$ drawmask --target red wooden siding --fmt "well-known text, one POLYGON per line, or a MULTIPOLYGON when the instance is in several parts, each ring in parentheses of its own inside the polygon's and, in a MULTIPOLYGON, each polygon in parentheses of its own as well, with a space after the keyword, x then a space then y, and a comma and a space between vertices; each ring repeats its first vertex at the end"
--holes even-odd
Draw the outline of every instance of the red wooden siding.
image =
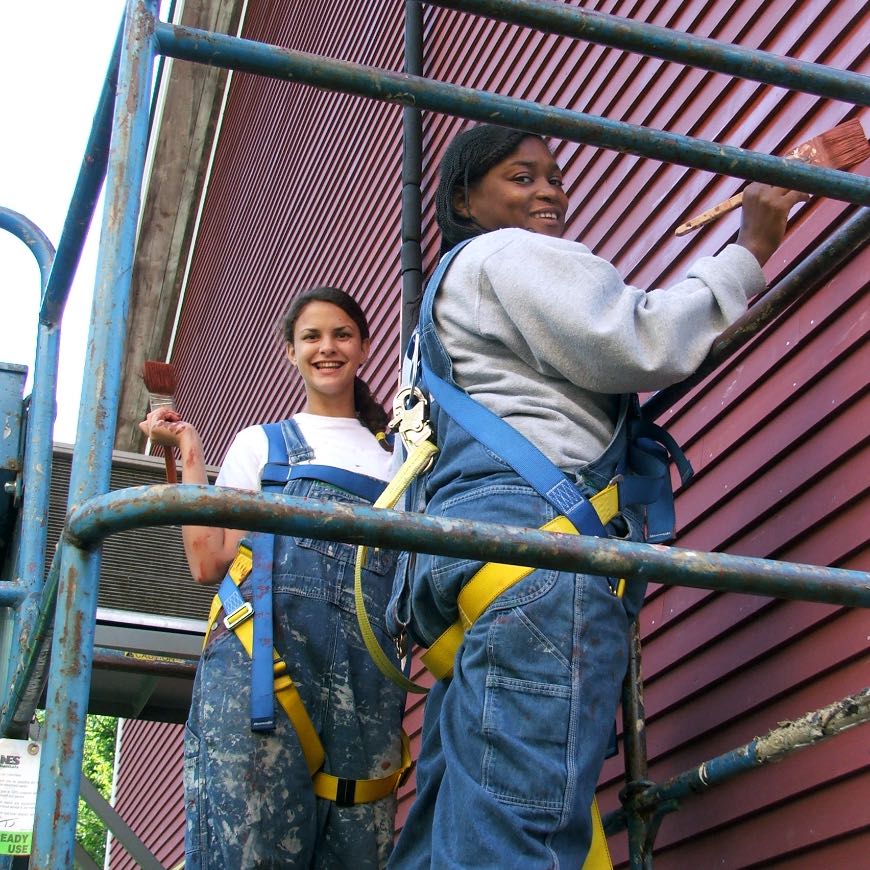
MULTIPOLYGON (((179 405, 205 432, 209 462, 218 462, 240 426, 299 410, 302 388, 285 363, 272 326, 295 291, 316 283, 334 283, 357 294, 371 318, 376 348, 367 371, 376 394, 386 399, 394 388, 398 350, 401 109, 240 74, 233 80, 172 360, 180 371, 179 405)), ((870 252, 865 248, 664 416, 696 466, 697 480, 679 493, 680 546, 868 570, 868 293, 870 252)), ((868 684, 867 612, 675 587, 656 587, 641 615, 651 778, 660 780, 868 684)), ((431 77, 779 155, 848 117, 859 116, 870 131, 870 113, 834 102, 425 6, 426 74, 431 77)), ((866 728, 719 787, 665 818, 657 842, 656 867, 856 867, 866 860, 870 814, 866 728)), ((582 240, 639 287, 668 286, 696 259, 734 240, 740 219, 736 212, 688 238, 674 238, 673 227, 738 190, 740 181, 571 143, 556 143, 572 207, 567 236, 582 240)), ((818 0, 735 3, 724 0, 601 0, 582 7, 867 74, 870 3, 818 0)), ((315 9, 250 0, 245 37, 392 69, 402 68, 402 3, 320 3, 315 9)), ((800 209, 786 243, 765 269, 772 283, 800 262, 855 209, 842 203, 819 199, 800 209)), ((439 245, 431 205, 442 149, 464 122, 442 116, 425 116, 424 255, 428 269, 439 245)), ((613 809, 622 780, 622 757, 607 762, 601 781, 601 806, 613 809)), ((417 749, 423 702, 409 701, 408 725, 417 749)), ((624 835, 610 842, 617 862, 627 864, 624 835)), ((401 796, 400 825, 413 796, 413 779, 401 796)))
MULTIPOLYGON (((285 360, 276 325, 294 294, 315 284, 334 284, 354 294, 367 312, 375 342, 364 373, 375 394, 386 400, 395 389, 401 282, 399 273, 402 109, 249 75, 237 75, 233 81, 202 220, 173 362, 179 371, 179 406, 205 430, 209 460, 220 461, 233 434, 245 425, 283 417, 301 407, 302 385, 285 360)), ((393 69, 402 68, 402 4, 390 4, 375 15, 368 4, 324 3, 311 12, 288 12, 263 2, 249 4, 244 33, 246 38, 393 69)))
MULTIPOLYGON (((137 720, 123 720, 118 768, 115 773, 115 809, 162 865, 172 869, 184 859, 184 824, 182 783, 183 761, 183 726, 137 720)), ((111 838, 108 870, 134 870, 139 866, 127 853, 119 843, 111 838)))
MULTIPOLYGON (((864 251, 668 414, 669 427, 688 450, 698 477, 678 498, 679 546, 867 569, 868 411, 867 403, 868 253, 864 251)), ((675 587, 653 589, 642 617, 651 779, 663 779, 868 684, 866 612, 675 587)), ((439 10, 427 11, 427 73, 432 76, 683 134, 780 154, 846 118, 850 107, 587 44, 575 43, 439 10), (463 48, 480 52, 462 62, 463 48)), ((717 789, 665 819, 655 846, 657 867, 759 866, 790 855, 796 866, 849 866, 819 863, 830 852, 856 859, 864 853, 870 811, 863 803, 806 825, 806 804, 839 806, 867 782, 866 736, 859 731, 717 789)), ((664 286, 680 277, 694 259, 733 240, 739 220, 737 213, 686 239, 671 235, 676 224, 739 190, 740 181, 569 143, 557 145, 573 208, 567 233, 613 261, 628 280, 639 286, 664 286)), ((583 7, 866 73, 870 67, 860 25, 868 22, 868 7, 846 11, 830 4, 746 4, 674 3, 583 3, 583 7)), ((803 209, 767 274, 773 282, 805 257, 853 209, 822 199, 803 209)), ((621 757, 606 764, 600 799, 605 810, 616 808, 623 778, 621 757)), ((430 118, 427 127, 430 151, 439 153, 457 125, 453 119, 430 118)), ((423 703, 410 699, 408 719, 418 739, 423 703)), ((438 236, 431 218, 426 226, 427 254, 434 256, 438 236)), ((616 861, 626 863, 624 835, 611 842, 616 861)), ((437 178, 433 157, 424 184, 430 192, 437 178)), ((400 808, 400 824, 414 795, 412 782, 400 808)))

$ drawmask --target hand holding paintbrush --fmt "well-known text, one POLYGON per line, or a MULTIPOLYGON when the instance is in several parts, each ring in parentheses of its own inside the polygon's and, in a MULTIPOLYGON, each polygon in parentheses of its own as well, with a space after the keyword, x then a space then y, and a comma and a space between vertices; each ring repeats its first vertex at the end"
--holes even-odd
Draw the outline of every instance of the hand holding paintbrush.
MULTIPOLYGON (((870 157, 870 144, 859 121, 853 119, 813 138, 798 146, 786 155, 786 159, 792 159, 832 169, 847 169, 870 157)), ((741 192, 682 224, 675 231, 675 235, 680 236, 687 234, 711 222, 741 205, 743 200, 743 193, 741 192)))
MULTIPOLYGON (((175 412, 173 396, 177 386, 174 367, 170 364, 153 361, 145 361, 144 366, 143 378, 149 394, 149 403, 151 413, 162 408, 175 412)), ((165 458, 167 483, 177 483, 177 473, 172 446, 164 443, 163 447, 165 458)))

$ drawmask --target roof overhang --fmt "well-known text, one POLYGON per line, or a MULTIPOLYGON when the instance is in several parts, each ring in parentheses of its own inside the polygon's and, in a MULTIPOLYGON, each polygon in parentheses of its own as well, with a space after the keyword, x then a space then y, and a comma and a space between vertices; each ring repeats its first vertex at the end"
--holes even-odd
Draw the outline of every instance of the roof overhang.
MULTIPOLYGON (((226 70, 166 58, 158 87, 156 119, 149 150, 145 187, 133 272, 128 327, 115 446, 119 451, 142 452, 143 438, 137 425, 148 409, 148 394, 142 378, 145 360, 165 361, 171 349, 172 335, 183 292, 200 207, 207 187, 209 166, 217 136, 229 74, 226 70)), ((185 0, 179 23, 214 32, 237 34, 246 0, 185 0)))

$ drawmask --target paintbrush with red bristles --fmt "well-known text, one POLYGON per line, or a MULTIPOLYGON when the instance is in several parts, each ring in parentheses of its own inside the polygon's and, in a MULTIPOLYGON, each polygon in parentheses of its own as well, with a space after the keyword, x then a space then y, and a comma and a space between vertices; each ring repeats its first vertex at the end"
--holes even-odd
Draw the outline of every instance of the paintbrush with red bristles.
MULTIPOLYGON (((153 361, 144 361, 143 379, 149 394, 149 405, 152 412, 158 408, 165 407, 175 410, 173 397, 177 386, 174 365, 153 361)), ((177 483, 177 471, 173 451, 170 446, 164 446, 167 483, 177 483)))
MULTIPOLYGON (((798 146, 786 155, 786 159, 792 159, 832 169, 847 169, 865 160, 870 157, 870 144, 859 121, 854 119, 816 136, 798 146)), ((675 231, 675 235, 680 236, 687 234, 713 221, 736 208, 742 203, 744 193, 741 192, 682 224, 675 231)))

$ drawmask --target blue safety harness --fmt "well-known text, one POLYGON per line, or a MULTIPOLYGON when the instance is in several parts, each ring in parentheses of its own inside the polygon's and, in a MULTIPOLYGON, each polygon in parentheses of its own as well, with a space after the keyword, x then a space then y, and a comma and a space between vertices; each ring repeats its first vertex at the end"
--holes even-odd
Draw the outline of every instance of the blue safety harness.
MULTIPOLYGON (((275 726, 273 655, 272 578, 275 538, 273 534, 257 532, 248 536, 254 562, 250 575, 251 603, 245 601, 239 589, 228 574, 217 589, 229 628, 252 615, 254 620, 252 660, 251 731, 273 731, 275 726)), ((310 448, 302 454, 296 452, 291 459, 289 446, 284 435, 284 427, 288 427, 300 443, 305 443, 297 424, 292 420, 261 425, 268 439, 268 458, 261 475, 261 491, 282 493, 289 480, 307 479, 325 482, 371 502, 375 502, 386 487, 384 482, 372 477, 331 466, 295 463, 311 456, 310 448)))
MULTIPOLYGON (((470 239, 452 248, 441 260, 427 286, 422 302, 416 338, 420 346, 423 379, 419 385, 455 423, 505 462, 561 514, 565 515, 582 533, 605 537, 607 533, 590 502, 568 476, 556 466, 533 444, 509 424, 472 398, 452 381, 452 364, 436 333, 433 318, 434 300, 442 281, 454 258, 470 239)), ((672 437, 661 427, 643 418, 637 396, 630 393, 621 397, 620 412, 612 445, 621 443, 624 429, 625 447, 615 459, 615 473, 618 477, 620 508, 636 505, 645 507, 648 542, 663 542, 673 538, 675 523, 674 502, 669 470, 669 459, 673 460, 684 484, 692 477, 692 469, 685 455, 672 437)))

